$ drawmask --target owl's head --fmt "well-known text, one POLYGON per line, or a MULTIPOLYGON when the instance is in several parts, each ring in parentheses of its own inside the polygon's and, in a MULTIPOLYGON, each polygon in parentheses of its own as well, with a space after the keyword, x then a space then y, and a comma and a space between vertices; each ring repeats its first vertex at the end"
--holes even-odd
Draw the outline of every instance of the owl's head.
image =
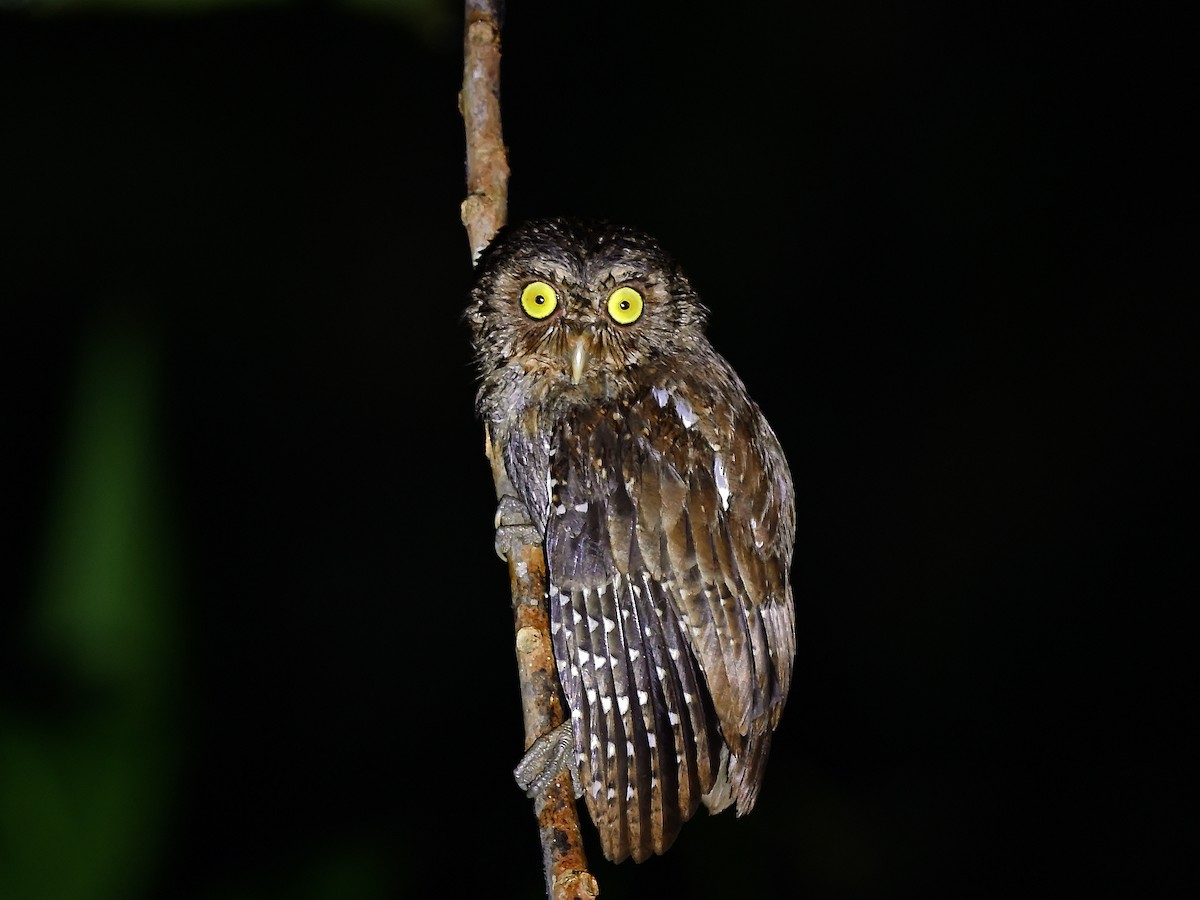
POLYGON ((652 237, 627 226, 550 217, 504 228, 480 256, 468 316, 478 361, 484 375, 518 368, 544 390, 566 389, 573 392, 608 393, 640 367, 706 346, 703 331, 706 311, 677 263, 652 237))

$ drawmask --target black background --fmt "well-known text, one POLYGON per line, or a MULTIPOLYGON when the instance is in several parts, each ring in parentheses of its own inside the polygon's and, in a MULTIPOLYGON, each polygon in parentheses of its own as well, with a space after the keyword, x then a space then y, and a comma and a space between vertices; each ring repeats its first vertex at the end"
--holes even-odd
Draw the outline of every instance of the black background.
MULTIPOLYGON (((1182 749, 1195 698, 1173 699, 1191 665, 1174 615, 1194 547, 1176 520, 1196 460, 1175 430, 1193 416, 1194 302, 1167 276, 1172 259, 1195 246, 1195 227, 1170 212, 1186 186, 1170 170, 1187 157, 1157 105, 1183 74, 1183 43, 1171 23, 1106 8, 846 3, 752 6, 512 2, 506 20, 502 110, 512 169, 510 216, 589 212, 650 229, 681 259, 712 310, 710 333, 771 419, 792 462, 799 493, 797 677, 757 809, 746 818, 700 816, 664 858, 610 867, 586 835, 603 896, 1059 896, 1066 890, 1162 897, 1198 847, 1182 749)), ((19 649, 80 354, 97 330, 132 329, 156 347, 158 420, 186 635, 179 645, 178 763, 146 876, 153 897, 308 897, 310 864, 337 847, 372 874, 342 897, 539 896, 542 878, 534 817, 510 776, 522 742, 505 568, 491 553, 493 499, 462 312, 472 272, 458 208, 464 194, 460 23, 421 37, 394 20, 311 4, 197 16, 0 16, 0 250, 7 361, 5 422, 15 594, 4 615, 4 695, 17 705, 66 704, 19 649)))

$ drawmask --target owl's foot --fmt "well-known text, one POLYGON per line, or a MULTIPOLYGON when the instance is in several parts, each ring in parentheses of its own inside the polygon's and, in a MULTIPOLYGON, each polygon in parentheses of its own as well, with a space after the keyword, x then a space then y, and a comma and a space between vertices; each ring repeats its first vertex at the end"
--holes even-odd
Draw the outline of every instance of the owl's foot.
POLYGON ((526 752, 514 770, 514 775, 518 785, 531 797, 538 795, 553 783, 564 769, 568 769, 575 798, 579 799, 582 795, 574 753, 575 745, 572 723, 568 720, 539 737, 526 752))
POLYGON ((495 517, 495 549, 498 556, 503 560, 507 561, 516 549, 522 546, 532 544, 541 546, 542 536, 533 524, 526 507, 519 499, 511 495, 505 495, 499 502, 495 517))

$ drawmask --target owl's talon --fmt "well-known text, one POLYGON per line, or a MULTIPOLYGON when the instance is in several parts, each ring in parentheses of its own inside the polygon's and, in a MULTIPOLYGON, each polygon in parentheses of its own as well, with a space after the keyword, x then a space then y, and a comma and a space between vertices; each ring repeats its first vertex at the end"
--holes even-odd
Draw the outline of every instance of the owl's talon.
POLYGON ((540 545, 542 539, 540 533, 533 524, 526 507, 519 499, 511 495, 506 495, 500 499, 495 516, 495 549, 498 556, 506 562, 517 548, 528 544, 540 545))
POLYGON ((531 520, 524 504, 516 497, 510 494, 506 494, 499 499, 494 519, 494 527, 498 529, 506 525, 530 524, 531 520))
POLYGON ((539 737, 526 752, 514 770, 514 778, 528 797, 534 797, 547 789, 565 768, 570 774, 574 796, 578 800, 582 795, 574 753, 574 732, 569 719, 539 737))

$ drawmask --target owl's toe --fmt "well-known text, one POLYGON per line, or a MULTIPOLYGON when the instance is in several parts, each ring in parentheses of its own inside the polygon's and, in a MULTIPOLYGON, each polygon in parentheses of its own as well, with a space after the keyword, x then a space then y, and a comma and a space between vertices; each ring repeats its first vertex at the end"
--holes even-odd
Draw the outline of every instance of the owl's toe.
POLYGON ((530 798, 542 792, 566 769, 571 777, 574 794, 577 799, 582 796, 575 761, 574 731, 569 719, 538 738, 527 751, 514 770, 514 776, 518 784, 530 798))
POLYGON ((507 561, 519 547, 527 545, 541 545, 541 535, 532 522, 524 503, 512 495, 506 495, 500 499, 495 516, 495 549, 498 556, 503 560, 507 561))

